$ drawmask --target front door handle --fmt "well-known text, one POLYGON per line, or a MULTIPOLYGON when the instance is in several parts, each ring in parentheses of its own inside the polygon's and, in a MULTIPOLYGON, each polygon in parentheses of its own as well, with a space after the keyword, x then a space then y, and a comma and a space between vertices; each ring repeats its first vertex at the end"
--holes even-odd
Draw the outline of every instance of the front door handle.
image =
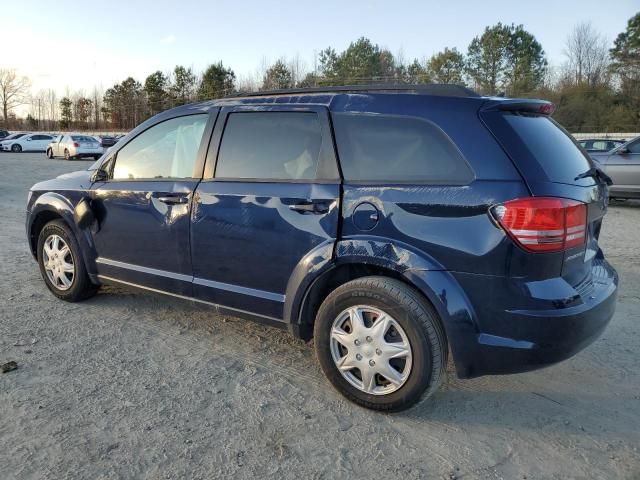
POLYGON ((158 197, 158 201, 170 205, 180 204, 184 204, 188 202, 188 196, 186 195, 163 195, 165 196, 160 196, 158 197))
POLYGON ((330 202, 323 200, 311 200, 309 201, 305 201, 295 204, 289 206, 290 209, 298 212, 304 214, 324 214, 330 211, 330 202))

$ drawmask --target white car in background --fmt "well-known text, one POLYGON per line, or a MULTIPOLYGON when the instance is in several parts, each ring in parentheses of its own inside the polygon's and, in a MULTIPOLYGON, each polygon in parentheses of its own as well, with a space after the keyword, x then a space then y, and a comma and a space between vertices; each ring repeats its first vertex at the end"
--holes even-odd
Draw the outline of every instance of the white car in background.
POLYGON ((24 133, 17 133, 11 134, 1 139, 0 140, 0 151, 3 151, 2 146, 4 142, 9 142, 13 140, 16 140, 26 135, 28 135, 28 132, 24 133))
POLYGON ((46 149, 47 158, 63 157, 67 160, 78 158, 89 157, 97 159, 103 155, 103 149, 97 139, 89 135, 75 134, 59 135, 53 142, 49 143, 46 149))
POLYGON ((28 134, 21 137, 2 141, 2 151, 10 151, 16 153, 31 151, 37 152, 42 151, 42 152, 46 151, 48 144, 52 141, 54 137, 48 134, 32 133, 33 134, 28 134))

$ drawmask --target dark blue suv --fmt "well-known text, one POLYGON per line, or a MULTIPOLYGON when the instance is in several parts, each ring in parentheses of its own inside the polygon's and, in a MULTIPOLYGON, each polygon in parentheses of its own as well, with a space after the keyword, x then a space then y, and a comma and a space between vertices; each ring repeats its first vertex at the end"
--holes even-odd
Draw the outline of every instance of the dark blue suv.
POLYGON ((182 106, 153 117, 136 128, 89 169, 34 185, 29 194, 26 230, 29 243, 48 288, 62 300, 77 301, 93 295, 101 284, 112 282, 211 305, 213 309, 286 328, 302 339, 314 338, 318 359, 330 382, 349 399, 380 411, 404 409, 439 388, 450 349, 459 377, 523 372, 568 358, 598 338, 614 313, 618 279, 597 243, 608 200, 606 178, 570 136, 549 117, 554 106, 544 101, 482 97, 462 87, 436 85, 419 87, 348 87, 259 93, 182 106))

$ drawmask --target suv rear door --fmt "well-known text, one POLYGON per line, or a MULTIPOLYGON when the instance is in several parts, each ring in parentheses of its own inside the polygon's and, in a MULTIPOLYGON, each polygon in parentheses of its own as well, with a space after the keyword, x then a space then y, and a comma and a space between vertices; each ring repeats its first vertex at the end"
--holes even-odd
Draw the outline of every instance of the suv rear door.
POLYGON ((337 234, 340 191, 340 184, 327 109, 320 106, 252 106, 223 107, 215 127, 207 158, 204 177, 194 195, 191 232, 194 296, 199 299, 274 320, 282 320, 287 285, 294 270, 307 256, 321 249, 332 252, 337 234))
POLYGON ((606 212, 608 204, 608 190, 603 180, 589 176, 580 177, 594 166, 593 162, 576 143, 572 136, 545 114, 538 113, 539 107, 545 112, 550 104, 538 101, 527 103, 512 101, 501 101, 481 111, 481 117, 503 147, 521 173, 533 196, 538 197, 557 197, 570 199, 585 203, 587 207, 587 234, 586 245, 569 249, 565 253, 560 273, 573 285, 583 281, 590 271, 594 258, 599 251, 598 242, 602 219, 606 212))

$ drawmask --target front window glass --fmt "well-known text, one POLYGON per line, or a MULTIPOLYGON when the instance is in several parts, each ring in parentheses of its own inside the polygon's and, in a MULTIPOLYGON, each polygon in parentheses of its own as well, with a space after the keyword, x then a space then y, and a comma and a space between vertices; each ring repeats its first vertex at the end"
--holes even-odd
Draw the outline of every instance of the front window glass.
POLYGON ((113 179, 150 179, 173 178, 188 178, 192 177, 198 151, 208 116, 204 114, 199 114, 175 118, 156 125, 140 134, 121 149, 117 154, 113 174, 113 179))

